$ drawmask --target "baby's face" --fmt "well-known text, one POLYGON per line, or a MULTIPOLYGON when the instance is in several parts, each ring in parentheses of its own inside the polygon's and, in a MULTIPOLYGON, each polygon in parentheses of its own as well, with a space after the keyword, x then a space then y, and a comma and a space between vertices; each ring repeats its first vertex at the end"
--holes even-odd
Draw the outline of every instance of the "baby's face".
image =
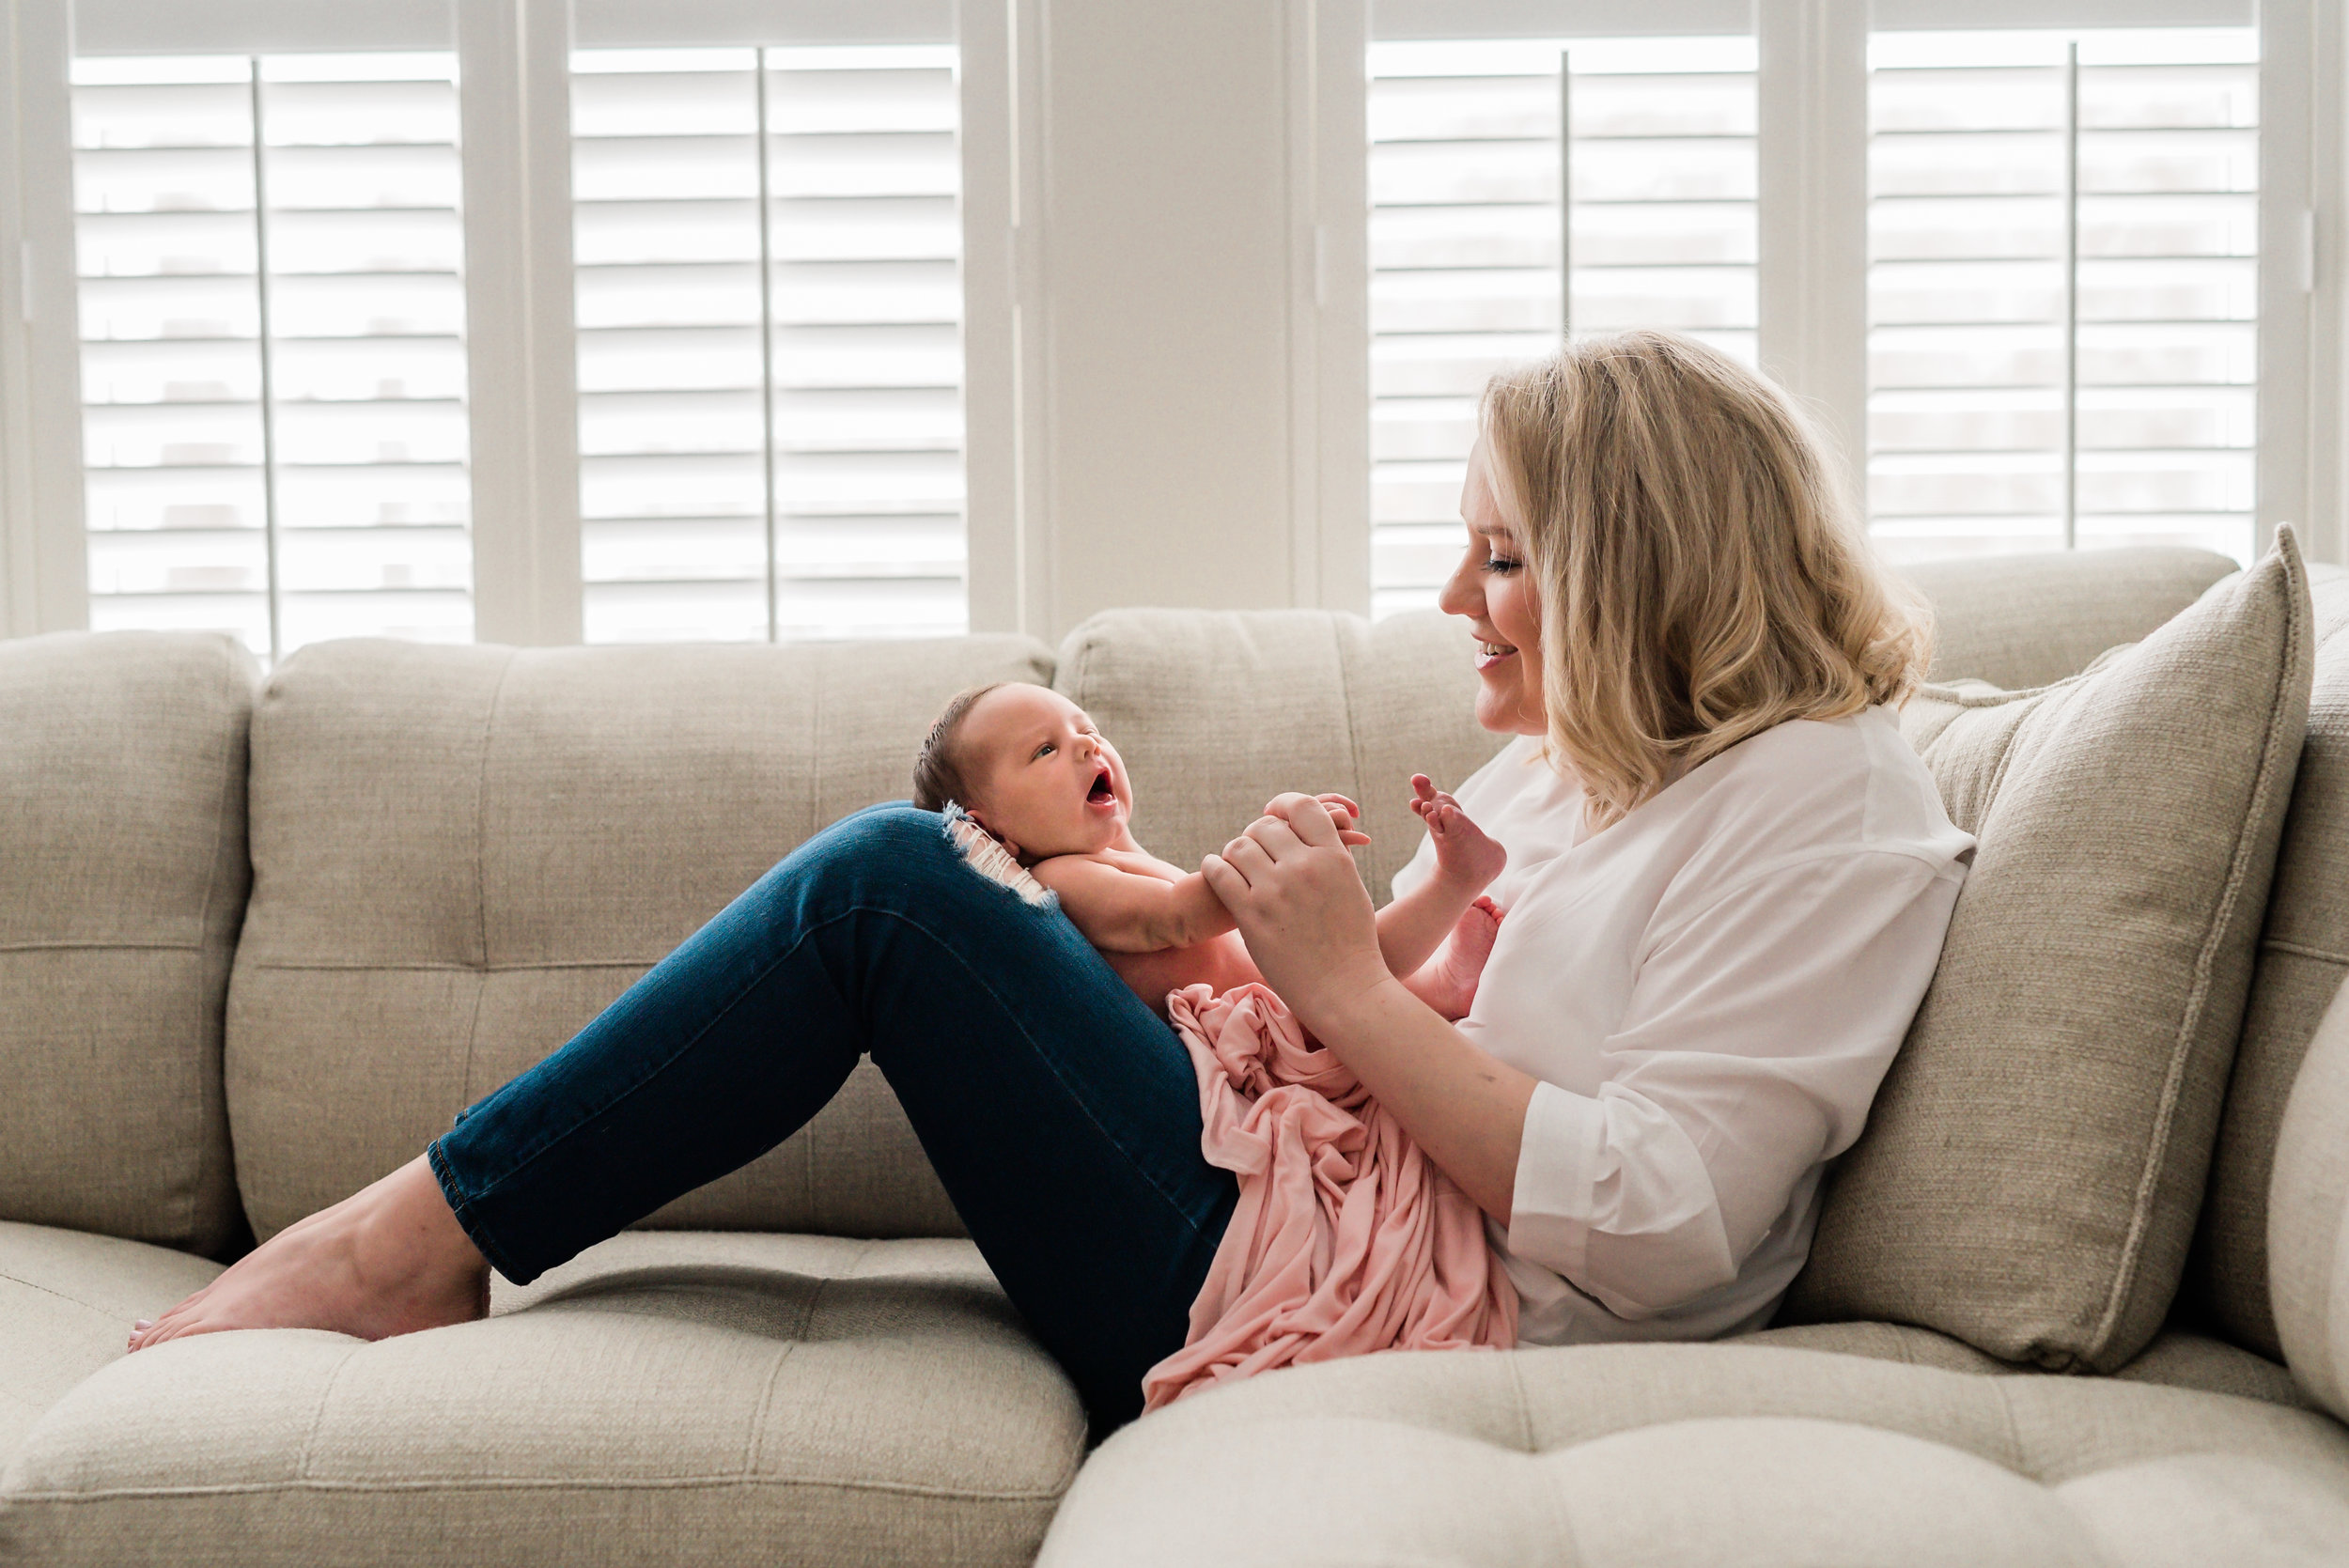
POLYGON ((1132 796, 1122 760, 1080 707, 1048 688, 1014 683, 987 693, 967 713, 958 737, 979 800, 966 806, 972 817, 1019 855, 1034 860, 1072 853, 1091 853, 1127 843, 1132 796))

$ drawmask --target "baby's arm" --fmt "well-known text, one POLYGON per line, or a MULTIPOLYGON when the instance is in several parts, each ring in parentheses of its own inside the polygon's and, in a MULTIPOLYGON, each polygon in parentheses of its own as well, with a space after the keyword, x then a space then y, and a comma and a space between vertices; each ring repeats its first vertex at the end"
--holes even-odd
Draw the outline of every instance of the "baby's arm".
POLYGON ((1413 775, 1413 811, 1424 820, 1435 846, 1438 870, 1420 886, 1392 901, 1377 917, 1381 951, 1391 973, 1407 980, 1417 974, 1442 945, 1463 915, 1506 865, 1506 849, 1482 832, 1450 795, 1437 791, 1426 775, 1413 775))
POLYGON ((1084 855, 1066 855, 1044 860, 1032 868, 1032 875, 1059 896, 1062 909, 1091 944, 1109 953, 1138 954, 1189 947, 1235 929, 1237 924, 1197 872, 1172 882, 1147 874, 1131 872, 1084 855))

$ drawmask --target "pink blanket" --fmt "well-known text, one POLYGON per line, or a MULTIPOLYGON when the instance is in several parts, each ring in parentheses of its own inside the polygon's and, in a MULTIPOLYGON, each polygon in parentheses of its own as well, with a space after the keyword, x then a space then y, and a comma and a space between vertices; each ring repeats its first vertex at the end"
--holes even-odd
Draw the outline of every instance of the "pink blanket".
POLYGON ((1421 1150, 1332 1053, 1311 1043, 1277 995, 1252 983, 1218 996, 1203 984, 1169 995, 1170 1017, 1195 1063, 1204 1118, 1203 1150, 1208 1161, 1239 1176, 1239 1202, 1191 1312, 1187 1346, 1153 1368, 1144 1379, 1145 1408, 1157 1408, 1201 1388, 1277 1367, 1387 1350, 1511 1346, 1516 1339, 1518 1297, 1486 1242, 1482 1212, 1421 1150))

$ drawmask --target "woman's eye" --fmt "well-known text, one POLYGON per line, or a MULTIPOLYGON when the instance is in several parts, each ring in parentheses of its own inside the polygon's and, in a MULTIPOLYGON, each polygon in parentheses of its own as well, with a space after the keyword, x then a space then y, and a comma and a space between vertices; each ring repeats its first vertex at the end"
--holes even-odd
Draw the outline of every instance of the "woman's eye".
POLYGON ((1517 570, 1521 564, 1518 560, 1505 556, 1494 555, 1488 557, 1485 565, 1486 570, 1498 574, 1505 574, 1517 570))

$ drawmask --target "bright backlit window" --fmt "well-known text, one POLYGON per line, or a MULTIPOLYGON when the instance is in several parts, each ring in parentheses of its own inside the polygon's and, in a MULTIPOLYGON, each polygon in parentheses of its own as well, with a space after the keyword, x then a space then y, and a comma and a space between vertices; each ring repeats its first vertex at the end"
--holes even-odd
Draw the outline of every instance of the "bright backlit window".
POLYGON ((91 57, 74 63, 73 111, 92 626, 230 629, 265 657, 322 637, 379 634, 460 641, 472 635, 457 102, 452 54, 91 57))
POLYGON ((1755 48, 1751 37, 1376 41, 1369 49, 1373 613, 1427 606, 1460 550, 1459 497, 1480 390, 1496 368, 1549 351, 1564 326, 1581 333, 1647 324, 1688 332, 1751 364, 1756 332, 1755 48))
POLYGON ((789 639, 961 632, 965 613, 956 54, 952 46, 914 45, 588 51, 574 55, 572 86, 585 635, 592 641, 789 639))
POLYGON ((1876 536, 1895 557, 2141 543, 2198 545, 2247 559, 2253 547, 2258 219, 2257 32, 2249 28, 1876 34, 1871 42, 1869 497, 1876 536))

